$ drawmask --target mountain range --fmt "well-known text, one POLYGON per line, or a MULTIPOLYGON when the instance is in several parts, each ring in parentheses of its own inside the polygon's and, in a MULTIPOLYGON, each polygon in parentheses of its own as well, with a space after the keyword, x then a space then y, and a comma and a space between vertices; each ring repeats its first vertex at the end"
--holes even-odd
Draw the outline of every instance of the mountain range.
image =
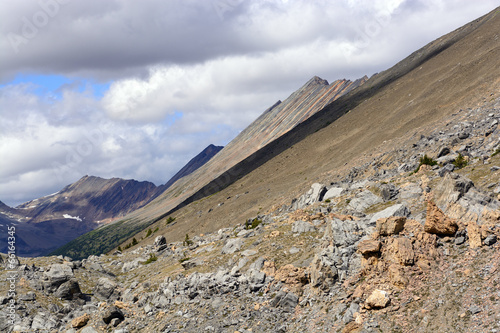
MULTIPOLYGON (((76 182, 67 186, 58 192, 47 196, 24 203, 14 208, 8 206, 0 201, 0 223, 5 226, 15 225, 16 229, 18 255, 25 256, 36 256, 45 255, 65 244, 77 237, 104 225, 108 224, 134 211, 148 203, 159 195, 178 179, 188 175, 204 164, 219 152, 223 147, 210 145, 191 160, 165 184, 157 187, 152 182, 142 182, 117 178, 108 179, 92 176, 85 176, 76 182)), ((6 239, 0 239, 0 252, 6 252, 8 244, 6 239)))
MULTIPOLYGON (((385 71, 356 81, 339 80, 329 84, 316 76, 284 101, 275 104, 223 149, 196 170, 176 180, 169 188, 144 200, 137 194, 138 209, 128 209, 126 214, 65 244, 50 256, 12 259, 0 255, 0 263, 9 269, 0 273, 5 282, 13 271, 19 276, 15 295, 10 295, 8 282, 0 286, 0 331, 141 332, 492 332, 500 330, 499 264, 500 260, 500 7, 493 11, 433 41, 385 71), (12 305, 16 318, 15 325, 7 325, 7 307, 12 305)), ((85 203, 84 184, 103 181, 86 176, 78 186, 65 188, 85 203)), ((35 219, 38 204, 56 208, 50 196, 23 205, 35 219)), ((67 222, 106 216, 104 212, 90 209, 88 215, 74 210, 67 222)), ((12 219, 19 210, 0 204, 4 217, 12 219)), ((127 209, 116 200, 102 207, 127 209)), ((48 210, 53 218, 70 212, 54 209, 48 210)), ((107 180, 107 187, 119 191, 112 184, 118 180, 107 180)), ((63 190, 52 197, 64 198, 63 190)))

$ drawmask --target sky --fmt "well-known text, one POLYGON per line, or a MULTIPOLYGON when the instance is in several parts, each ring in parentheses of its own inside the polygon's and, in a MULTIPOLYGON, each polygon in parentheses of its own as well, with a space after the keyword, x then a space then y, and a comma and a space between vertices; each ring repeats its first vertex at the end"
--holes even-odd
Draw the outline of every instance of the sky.
POLYGON ((56 192, 85 175, 93 175, 108 178, 117 177, 163 184, 193 157, 210 144, 225 145, 277 100, 283 100, 315 75, 330 81, 345 78, 352 80, 387 69, 427 43, 493 10, 497 5, 497 0, 472 1, 468 0, 252 0, 26 0, 22 1, 2 0, 0 4, 0 201, 12 206, 56 192))

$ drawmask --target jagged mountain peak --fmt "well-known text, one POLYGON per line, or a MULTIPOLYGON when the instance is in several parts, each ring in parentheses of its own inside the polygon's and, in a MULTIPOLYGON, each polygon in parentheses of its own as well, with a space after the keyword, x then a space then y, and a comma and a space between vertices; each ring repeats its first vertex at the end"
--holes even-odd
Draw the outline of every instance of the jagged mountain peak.
POLYGON ((303 87, 305 88, 307 87, 323 85, 323 86, 327 86, 329 85, 328 81, 317 76, 315 76, 308 81, 306 83, 303 87))

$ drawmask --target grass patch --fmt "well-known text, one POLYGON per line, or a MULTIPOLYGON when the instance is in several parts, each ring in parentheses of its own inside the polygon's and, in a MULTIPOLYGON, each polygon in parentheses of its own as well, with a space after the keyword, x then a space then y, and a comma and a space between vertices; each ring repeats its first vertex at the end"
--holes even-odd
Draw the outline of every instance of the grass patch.
POLYGON ((155 254, 151 253, 150 252, 150 256, 147 260, 147 261, 141 263, 144 265, 146 265, 155 261, 158 259, 155 254))
POLYGON ((247 230, 254 229, 261 224, 262 224, 262 220, 257 218, 252 219, 254 220, 247 220, 245 223, 245 229, 247 230))

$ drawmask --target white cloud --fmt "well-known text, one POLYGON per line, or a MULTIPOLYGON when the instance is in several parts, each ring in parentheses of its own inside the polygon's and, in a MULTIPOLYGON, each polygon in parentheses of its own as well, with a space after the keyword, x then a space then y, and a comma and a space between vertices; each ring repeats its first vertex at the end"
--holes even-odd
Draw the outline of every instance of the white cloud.
MULTIPOLYGON (((225 144, 278 99, 282 100, 313 76, 318 75, 330 81, 342 78, 354 79, 386 69, 428 42, 486 13, 497 5, 493 0, 448 2, 436 0, 318 1, 295 0, 283 1, 179 1, 146 0, 72 1, 58 7, 29 39, 23 36, 23 30, 42 9, 38 1, 0 2, 0 49, 7 51, 0 54, 0 83, 7 83, 17 74, 55 74, 98 81, 114 81, 101 100, 95 98, 90 88, 80 93, 69 85, 63 88, 61 96, 40 96, 30 83, 0 86, 0 200, 16 203, 54 192, 86 174, 108 177, 124 177, 163 183, 190 159, 210 143, 225 144), (16 53, 8 38, 10 32, 26 38, 16 53)), ((42 0, 52 4, 58 0, 42 0)))

